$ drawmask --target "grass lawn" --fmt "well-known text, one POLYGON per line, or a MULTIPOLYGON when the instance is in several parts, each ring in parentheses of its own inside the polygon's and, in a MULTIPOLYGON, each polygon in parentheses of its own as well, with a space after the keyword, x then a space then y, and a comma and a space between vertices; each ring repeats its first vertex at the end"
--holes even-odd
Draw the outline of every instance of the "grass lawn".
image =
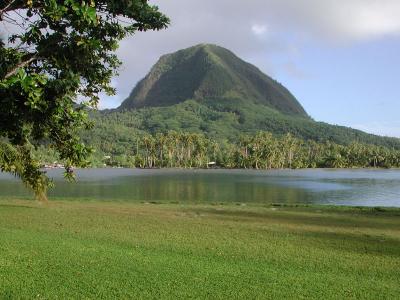
POLYGON ((66 298, 140 298, 283 299, 400 299, 400 210, 389 210, 318 207, 284 207, 217 205, 143 204, 55 201, 44 207, 32 201, 14 200, 0 200, 0 299, 29 298, 47 299, 66 298))

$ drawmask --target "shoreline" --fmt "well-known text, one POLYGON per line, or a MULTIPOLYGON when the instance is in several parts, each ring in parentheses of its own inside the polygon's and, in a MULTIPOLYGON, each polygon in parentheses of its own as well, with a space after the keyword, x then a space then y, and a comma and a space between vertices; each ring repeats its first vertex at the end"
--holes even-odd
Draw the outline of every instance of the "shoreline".
MULTIPOLYGON (((54 198, 50 198, 48 204, 61 205, 81 205, 90 204, 102 206, 111 206, 132 207, 145 205, 155 207, 161 207, 169 208, 174 207, 178 208, 191 207, 196 207, 230 209, 248 210, 265 209, 275 209, 302 210, 350 213, 393 213, 400 216, 400 207, 386 206, 355 206, 345 205, 319 204, 295 203, 291 204, 281 203, 263 203, 251 202, 247 203, 241 202, 216 202, 162 201, 145 201, 135 200, 133 201, 117 199, 108 199, 102 200, 90 198, 83 198, 79 199, 55 197, 54 198)), ((33 198, 27 197, 10 197, 0 197, 0 205, 15 202, 14 203, 36 205, 46 207, 47 204, 43 204, 33 198)))
MULTIPOLYGON (((243 170, 254 171, 284 171, 319 170, 329 170, 333 171, 350 170, 382 170, 382 171, 386 170, 390 171, 391 170, 399 171, 400 167, 387 168, 379 167, 365 167, 343 168, 277 168, 267 169, 245 168, 201 168, 193 167, 189 168, 179 167, 152 168, 145 168, 123 167, 113 167, 99 167, 77 168, 73 168, 73 170, 100 170, 105 169, 103 170, 111 169, 116 170, 120 169, 125 170, 211 170, 209 171, 216 170, 239 171, 243 170)), ((56 167, 54 168, 41 168, 41 170, 66 170, 62 167, 56 167)))

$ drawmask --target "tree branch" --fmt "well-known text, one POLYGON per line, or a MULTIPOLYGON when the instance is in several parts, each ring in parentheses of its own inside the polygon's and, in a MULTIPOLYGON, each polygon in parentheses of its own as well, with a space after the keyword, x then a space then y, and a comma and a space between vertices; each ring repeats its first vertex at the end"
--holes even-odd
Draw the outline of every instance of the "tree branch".
POLYGON ((9 2, 4 8, 0 10, 0 21, 2 21, 3 17, 3 15, 12 5, 16 0, 13 0, 9 2))
POLYGON ((24 61, 23 61, 17 65, 10 71, 5 75, 4 79, 7 79, 12 76, 16 74, 18 70, 19 69, 24 67, 28 65, 39 58, 38 57, 36 54, 34 55, 28 59, 24 61))

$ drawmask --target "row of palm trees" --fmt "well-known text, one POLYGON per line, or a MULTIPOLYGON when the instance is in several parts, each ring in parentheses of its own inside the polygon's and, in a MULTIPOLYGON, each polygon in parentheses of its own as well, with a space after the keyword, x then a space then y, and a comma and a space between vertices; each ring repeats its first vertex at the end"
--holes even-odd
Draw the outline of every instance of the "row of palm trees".
POLYGON ((154 135, 146 134, 137 139, 136 144, 131 151, 132 155, 125 155, 115 158, 109 158, 108 164, 132 167, 145 168, 207 168, 215 158, 219 150, 218 144, 214 141, 201 134, 185 133, 180 133, 172 131, 165 134, 158 133, 154 135))
POLYGON ((244 168, 266 169, 295 168, 333 168, 398 167, 400 166, 400 151, 379 146, 363 144, 355 142, 345 146, 329 142, 320 143, 313 141, 306 141, 296 138, 289 134, 282 137, 274 137, 271 133, 265 132, 261 132, 253 136, 246 136, 241 138, 237 149, 234 149, 229 162, 233 167, 244 168))
POLYGON ((132 145, 132 149, 127 149, 130 154, 117 157, 108 158, 107 164, 120 166, 144 168, 206 168, 214 165, 224 168, 251 168, 255 169, 312 168, 394 167, 400 167, 400 151, 379 146, 363 144, 356 142, 346 146, 328 142, 305 141, 294 137, 290 134, 278 137, 268 132, 260 132, 255 135, 250 135, 239 137, 237 143, 229 143, 225 141, 214 141, 201 134, 189 133, 180 133, 172 131, 165 134, 144 135, 137 139, 136 145, 132 145))

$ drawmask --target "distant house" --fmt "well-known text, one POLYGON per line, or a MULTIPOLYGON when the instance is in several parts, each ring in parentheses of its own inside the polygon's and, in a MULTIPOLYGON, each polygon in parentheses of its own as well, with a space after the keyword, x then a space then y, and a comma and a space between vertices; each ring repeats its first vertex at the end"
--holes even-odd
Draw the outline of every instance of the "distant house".
POLYGON ((207 163, 208 168, 209 167, 213 167, 216 166, 216 162, 211 162, 207 163))

